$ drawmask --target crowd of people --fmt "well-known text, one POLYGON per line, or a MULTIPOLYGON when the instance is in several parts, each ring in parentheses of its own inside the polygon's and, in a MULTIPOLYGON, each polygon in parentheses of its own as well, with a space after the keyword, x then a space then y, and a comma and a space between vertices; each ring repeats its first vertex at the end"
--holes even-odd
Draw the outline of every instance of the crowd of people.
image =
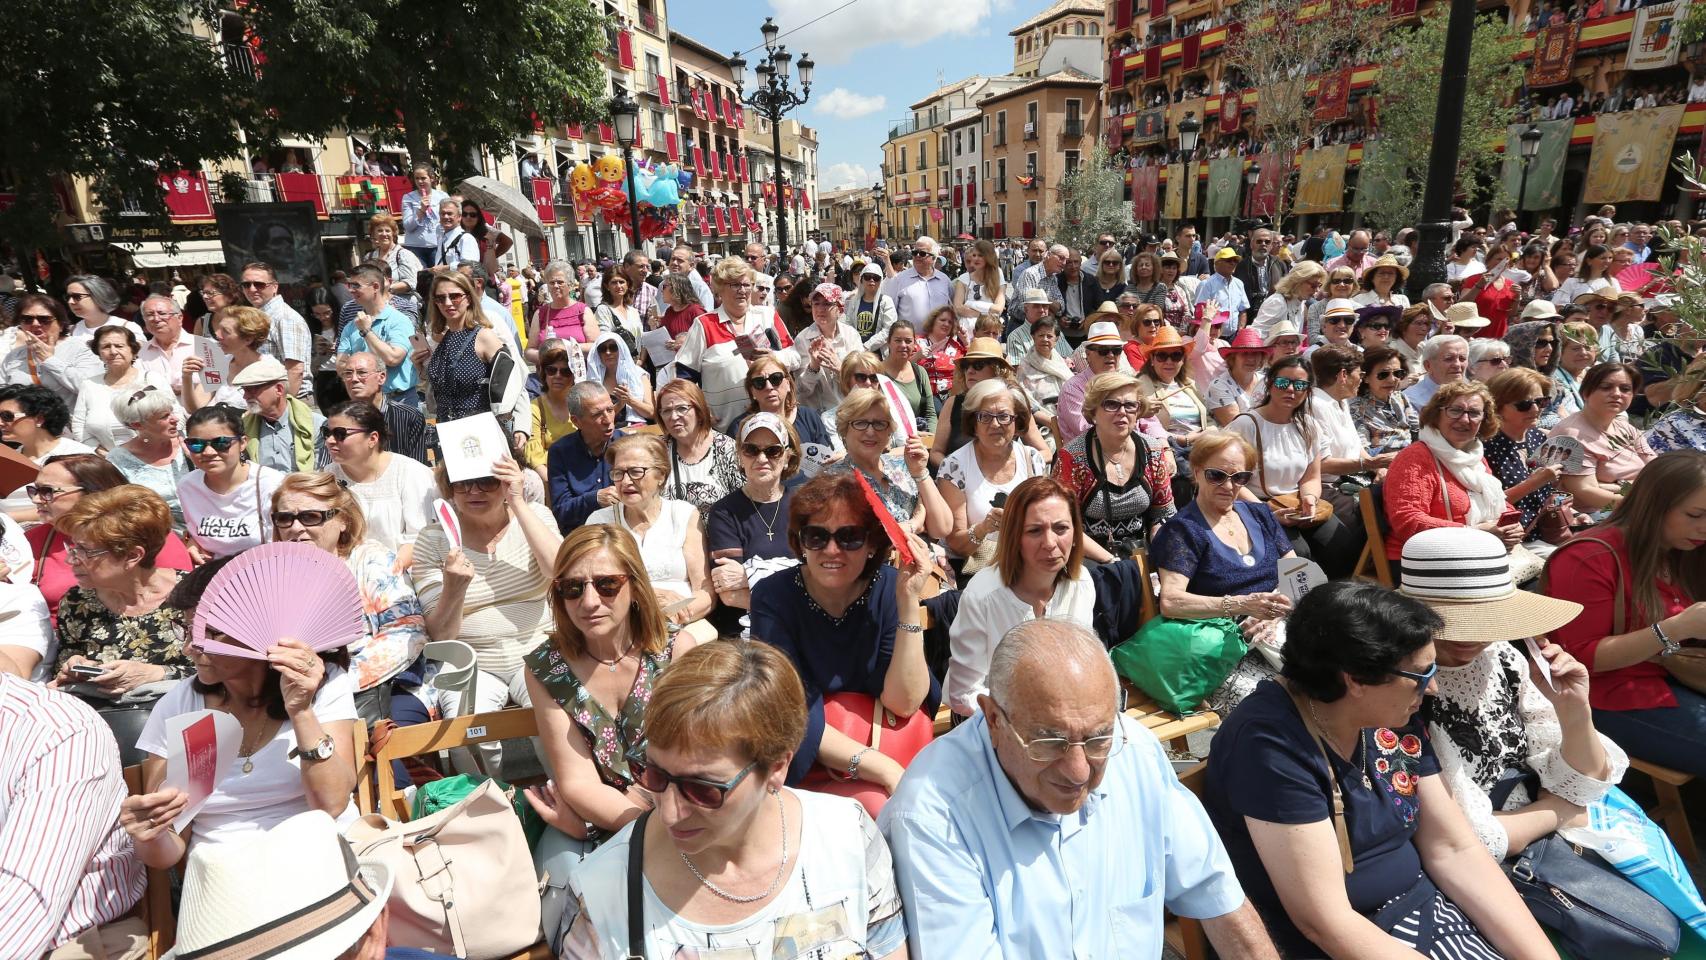
MULTIPOLYGON (((372 253, 299 314, 263 261, 143 297, 136 324, 116 315, 118 286, 94 275, 1 301, 0 487, 0 771, 10 786, 0 809, 0 955, 133 957, 145 868, 180 870, 179 956, 256 956, 239 945, 287 931, 320 957, 448 956, 455 944, 398 941, 401 876, 339 851, 356 809, 357 736, 468 714, 531 710, 545 778, 517 793, 518 808, 543 822, 525 887, 542 889, 539 937, 560 957, 723 955, 1160 956, 1165 912, 1197 920, 1221 957, 1551 957, 1554 948, 1499 863, 1585 820, 1636 761, 1706 776, 1706 692, 1687 652, 1706 642, 1706 437, 1704 336, 1656 281, 1625 291, 1612 265, 1660 256, 1653 228, 1596 215, 1572 238, 1461 219, 1448 279, 1409 295, 1414 231, 1349 231, 1102 237, 1088 250, 1045 241, 767 250, 710 260, 683 243, 605 263, 510 272, 478 206, 440 195, 427 172, 404 224, 373 217, 372 253), (206 612, 232 597, 235 571, 280 542, 336 559, 361 599, 361 638, 327 650, 278 636, 260 657, 241 657, 206 612), (1167 749, 1122 710, 1127 692, 1155 696, 1109 650, 1165 642, 1162 628, 1225 636, 1230 655, 1191 704, 1220 717, 1196 791, 1180 782, 1167 749), (191 713, 227 713, 241 731, 231 767, 205 798, 169 785, 168 754, 191 713), (429 642, 467 647, 473 679, 443 686, 429 642), (1301 560, 1327 578, 1298 598, 1280 580, 1301 560), (1386 587, 1352 575, 1377 551, 1398 572, 1386 587), (486 449, 470 430, 490 418, 504 449, 486 449), (347 913, 308 909, 347 895, 347 913)), ((504 780, 517 745, 493 740, 452 754, 454 769, 504 780)), ((395 779, 412 796, 441 771, 398 762, 395 779)))

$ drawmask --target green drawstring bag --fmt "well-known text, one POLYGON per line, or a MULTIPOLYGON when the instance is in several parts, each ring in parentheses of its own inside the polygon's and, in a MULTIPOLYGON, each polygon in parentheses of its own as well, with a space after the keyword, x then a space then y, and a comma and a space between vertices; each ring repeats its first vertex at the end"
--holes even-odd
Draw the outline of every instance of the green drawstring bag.
POLYGON ((1169 712, 1181 714, 1194 712, 1201 703, 1226 680, 1248 648, 1235 621, 1225 618, 1192 620, 1157 617, 1146 622, 1133 637, 1113 648, 1110 654, 1117 672, 1153 699, 1156 704, 1169 712))
MULTIPOLYGON (((416 788, 410 816, 417 820, 456 805, 486 781, 493 779, 488 776, 460 774, 424 783, 416 788)), ((522 794, 521 790, 501 781, 493 780, 496 785, 511 796, 512 804, 521 823, 530 851, 535 848, 544 829, 545 824, 522 794)))

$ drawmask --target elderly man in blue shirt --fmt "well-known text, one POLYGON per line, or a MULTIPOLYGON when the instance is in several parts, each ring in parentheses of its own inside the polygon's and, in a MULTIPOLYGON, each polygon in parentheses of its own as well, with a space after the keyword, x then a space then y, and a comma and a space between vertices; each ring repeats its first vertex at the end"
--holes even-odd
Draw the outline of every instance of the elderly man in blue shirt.
POLYGON ((570 388, 567 399, 570 417, 577 430, 558 439, 546 450, 550 505, 561 531, 565 533, 583 525, 594 510, 618 503, 610 469, 603 456, 609 444, 623 433, 616 428, 616 408, 606 388, 598 381, 584 380, 570 388))
POLYGON ((891 297, 895 304, 897 319, 910 322, 917 330, 927 329, 926 321, 938 309, 951 304, 953 297, 953 281, 937 269, 938 244, 930 236, 920 236, 913 244, 911 255, 911 266, 897 273, 883 285, 881 292, 891 297))
POLYGON ((1224 336, 1229 336, 1243 325, 1251 305, 1243 283, 1236 275, 1242 259, 1234 247, 1226 246, 1217 250, 1212 262, 1213 274, 1198 285, 1195 300, 1196 305, 1208 305, 1204 310, 1205 322, 1220 311, 1227 311, 1231 316, 1222 332, 1224 336))
POLYGON ((1024 623, 1004 636, 991 658, 987 693, 979 695, 980 714, 920 752, 878 819, 892 849, 913 955, 932 959, 998 957, 1159 958, 1163 951, 1163 910, 1198 919, 1222 958, 1276 958, 1278 954, 1237 880, 1222 844, 1197 798, 1178 781, 1158 740, 1118 712, 1117 680, 1102 643, 1085 626, 1045 618, 1024 623))

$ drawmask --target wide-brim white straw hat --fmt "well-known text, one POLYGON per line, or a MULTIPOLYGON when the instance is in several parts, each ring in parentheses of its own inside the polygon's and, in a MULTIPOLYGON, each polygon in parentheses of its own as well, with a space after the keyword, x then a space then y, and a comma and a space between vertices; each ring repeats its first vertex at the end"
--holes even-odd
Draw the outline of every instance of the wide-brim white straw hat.
POLYGON ((1520 590, 1512 578, 1508 551, 1500 539, 1487 531, 1464 527, 1426 529, 1407 539, 1402 550, 1400 592, 1426 603, 1445 622, 1438 639, 1464 643, 1495 643, 1545 635, 1571 622, 1584 608, 1578 603, 1520 590))

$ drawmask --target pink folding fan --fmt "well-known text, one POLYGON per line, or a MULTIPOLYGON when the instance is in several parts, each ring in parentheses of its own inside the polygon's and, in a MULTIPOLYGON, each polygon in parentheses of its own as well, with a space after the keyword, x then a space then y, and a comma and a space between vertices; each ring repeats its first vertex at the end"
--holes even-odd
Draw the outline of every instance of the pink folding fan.
POLYGON ((279 542, 254 547, 233 559, 212 578, 196 608, 192 628, 192 641, 210 653, 253 659, 266 659, 267 652, 282 638, 295 638, 316 651, 335 649, 361 640, 364 636, 363 605, 356 580, 343 561, 335 555, 308 544, 279 542), (210 627, 231 638, 231 643, 207 638, 210 627))

